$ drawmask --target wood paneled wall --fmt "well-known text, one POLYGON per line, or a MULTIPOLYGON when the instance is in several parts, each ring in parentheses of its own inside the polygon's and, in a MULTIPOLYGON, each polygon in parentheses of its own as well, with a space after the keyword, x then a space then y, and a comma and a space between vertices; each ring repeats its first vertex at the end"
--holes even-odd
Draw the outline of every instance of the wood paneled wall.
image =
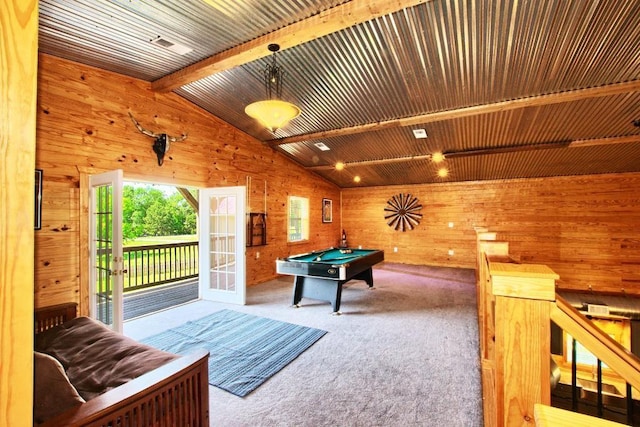
POLYGON ((247 248, 247 284, 256 284, 275 277, 275 258, 336 244, 339 238, 339 222, 323 224, 321 218, 322 197, 339 200, 339 188, 296 165, 279 153, 174 94, 159 94, 151 91, 149 83, 41 54, 38 81, 37 141, 36 166, 44 170, 42 229, 35 233, 35 303, 38 307, 70 301, 80 301, 81 287, 86 287, 88 283, 80 283, 80 265, 87 262, 87 254, 81 252, 80 218, 87 213, 81 210, 81 175, 123 168, 125 179, 193 187, 245 186, 251 176, 251 202, 254 211, 263 211, 265 181, 267 194, 267 246, 247 248), (286 244, 287 198, 289 194, 310 197, 311 213, 311 240, 304 244, 286 244), (129 110, 144 128, 173 135, 188 133, 187 141, 172 144, 161 168, 152 149, 152 139, 138 132, 127 114, 129 110))
POLYGON ((338 244, 341 223, 351 245, 384 249, 387 260, 393 262, 473 268, 475 257, 475 226, 486 226, 498 233, 498 239, 509 241, 511 252, 523 262, 546 264, 561 275, 560 286, 567 288, 640 294, 640 174, 629 174, 416 185, 340 190, 264 145, 174 94, 155 94, 148 83, 41 54, 38 92, 37 167, 44 170, 43 230, 36 232, 35 302, 39 306, 80 299, 80 263, 86 262, 86 256, 80 253, 80 175, 122 168, 126 179, 196 187, 246 185, 249 176, 253 210, 262 210, 264 182, 267 188, 267 222, 268 246, 247 249, 247 282, 254 285, 275 276, 275 258, 338 244), (389 197, 399 193, 412 193, 423 203, 421 223, 415 230, 403 232, 387 227, 383 212, 389 197), (286 243, 286 212, 288 195, 309 196, 312 209, 310 242, 293 246, 286 243), (186 132, 190 135, 184 143, 173 143, 162 167, 158 167, 150 139, 137 131, 126 113, 130 111, 145 128, 177 135, 186 132), (324 196, 334 200, 334 223, 324 224, 321 220, 321 201, 324 196))
POLYGON ((342 220, 351 245, 384 249, 386 261, 414 264, 474 268, 475 240, 474 226, 486 226, 497 234, 497 239, 509 242, 511 255, 526 263, 546 264, 560 275, 559 288, 640 294, 640 174, 622 174, 454 183, 351 189, 342 190, 342 220), (409 193, 419 198, 423 206, 421 223, 416 229, 404 232, 392 230, 384 220, 384 209, 389 198, 398 193, 409 193))

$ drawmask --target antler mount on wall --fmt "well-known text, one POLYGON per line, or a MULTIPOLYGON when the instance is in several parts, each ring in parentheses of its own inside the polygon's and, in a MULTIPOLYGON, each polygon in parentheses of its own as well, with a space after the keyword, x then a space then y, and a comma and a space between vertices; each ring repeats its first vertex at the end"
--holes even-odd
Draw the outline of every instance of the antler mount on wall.
POLYGON ((185 133, 179 137, 172 137, 165 133, 156 133, 143 128, 137 121, 130 112, 128 114, 136 127, 140 132, 155 139, 153 145, 153 151, 156 153, 158 161, 158 165, 162 166, 164 159, 165 154, 169 151, 170 143, 177 142, 181 142, 185 140, 189 136, 185 133))

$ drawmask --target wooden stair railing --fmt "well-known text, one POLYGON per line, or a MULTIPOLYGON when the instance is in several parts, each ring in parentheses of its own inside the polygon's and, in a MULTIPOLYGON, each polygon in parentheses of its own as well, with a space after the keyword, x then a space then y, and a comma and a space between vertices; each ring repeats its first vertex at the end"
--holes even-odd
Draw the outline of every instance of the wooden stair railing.
POLYGON ((574 307, 557 294, 555 303, 551 311, 551 320, 577 340, 595 356, 602 361, 636 389, 640 391, 640 359, 606 334, 574 307))
POLYGON ((477 266, 476 270, 479 338, 481 361, 481 372, 483 395, 483 403, 484 425, 488 427, 497 426, 497 407, 496 385, 495 332, 495 300, 492 290, 489 269, 489 256, 507 259, 509 254, 509 246, 507 242, 496 241, 497 234, 490 232, 485 228, 478 227, 476 231, 477 239, 477 266))
POLYGON ((536 427, 619 427, 625 426, 619 423, 598 418, 540 404, 536 404, 534 410, 536 427))
POLYGON ((576 427, 583 425, 604 426, 620 425, 611 422, 550 407, 550 325, 552 320, 571 335, 636 389, 640 389, 640 359, 605 334, 594 324, 563 299, 555 294, 555 282, 560 277, 547 266, 531 264, 520 264, 508 258, 508 243, 496 241, 496 234, 481 228, 476 230, 478 243, 477 270, 478 313, 483 392, 484 425, 489 427, 496 426, 570 425, 576 427), (549 420, 563 420, 563 424, 544 424, 549 420))
POLYGON ((495 409, 497 426, 534 426, 534 405, 538 402, 549 406, 551 400, 550 371, 550 313, 555 293, 555 285, 558 275, 545 265, 506 263, 489 261, 489 269, 491 290, 495 299, 495 409))

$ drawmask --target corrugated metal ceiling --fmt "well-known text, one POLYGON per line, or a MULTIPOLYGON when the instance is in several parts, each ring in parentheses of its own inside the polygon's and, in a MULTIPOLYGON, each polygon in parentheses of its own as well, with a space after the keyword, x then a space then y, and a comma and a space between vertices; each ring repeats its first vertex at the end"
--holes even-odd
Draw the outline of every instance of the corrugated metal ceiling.
MULTIPOLYGON (((257 59, 174 88, 177 93, 241 130, 271 144, 297 162, 342 187, 382 185, 640 171, 640 129, 631 122, 640 119, 640 4, 637 0, 527 1, 487 0, 430 0, 377 17, 360 17, 360 23, 345 26, 325 36, 296 43, 278 53, 278 62, 287 70, 283 98, 300 106, 303 114, 275 134, 261 128, 243 112, 246 105, 264 97, 261 74, 268 58, 257 59), (593 146, 531 150, 537 144, 564 144, 577 140, 593 140, 593 146), (442 164, 434 164, 426 157, 437 150, 451 154, 442 164), (590 90, 623 83, 623 89, 604 94, 590 90), (425 127, 429 138, 417 141, 410 130, 425 127), (437 177, 437 169, 444 166, 450 171, 446 178, 437 177), (342 172, 330 167, 340 160, 348 165, 342 172), (319 151, 317 141, 327 145, 331 151, 319 151), (429 115, 445 112, 453 114, 434 119, 429 115), (508 108, 494 110, 487 107, 500 103, 508 108), (518 108, 509 107, 508 102, 519 101, 518 108), (355 175, 362 177, 360 183, 352 182, 355 175)), ((361 3, 371 10, 399 3, 391 0, 360 1, 262 0, 150 1, 44 0, 40 2, 40 51, 152 82, 214 56, 271 36, 276 43, 291 24, 322 26, 313 17, 361 3), (194 49, 182 56, 149 42, 159 36, 194 49)))

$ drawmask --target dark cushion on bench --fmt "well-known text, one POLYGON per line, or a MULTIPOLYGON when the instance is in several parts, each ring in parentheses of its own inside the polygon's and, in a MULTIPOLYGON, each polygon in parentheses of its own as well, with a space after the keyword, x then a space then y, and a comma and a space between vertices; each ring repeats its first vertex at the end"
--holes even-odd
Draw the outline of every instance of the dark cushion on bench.
POLYGON ((77 405, 84 403, 85 401, 70 382, 61 363, 51 356, 43 353, 34 352, 34 422, 39 423, 63 412, 77 405))
POLYGON ((99 321, 86 317, 79 317, 36 335, 35 342, 35 350, 55 357, 62 365, 71 383, 85 400, 89 400, 111 389, 119 386, 174 359, 179 356, 150 347, 113 331, 99 321))

